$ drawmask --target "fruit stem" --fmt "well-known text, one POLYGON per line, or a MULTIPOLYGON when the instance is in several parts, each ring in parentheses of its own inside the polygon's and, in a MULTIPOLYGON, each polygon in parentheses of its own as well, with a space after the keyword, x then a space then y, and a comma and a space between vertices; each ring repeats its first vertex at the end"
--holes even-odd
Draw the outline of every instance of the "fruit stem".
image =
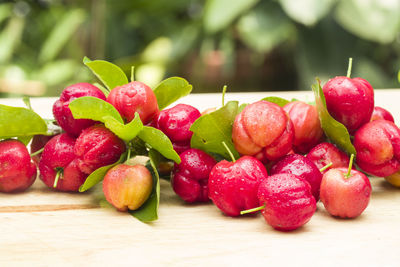
POLYGON ((30 154, 31 157, 35 156, 43 152, 44 148, 44 147, 30 154))
POLYGON ((267 206, 264 204, 264 205, 254 208, 246 210, 241 211, 240 214, 241 215, 242 215, 255 212, 263 209, 267 206))
POLYGON ((54 181, 53 188, 56 188, 58 183, 59 179, 62 179, 62 177, 61 177, 63 173, 63 169, 61 168, 57 170, 56 176, 54 181))
POLYGON ((222 92, 222 108, 225 104, 225 96, 227 88, 227 85, 224 85, 222 92))
POLYGON ((126 160, 129 160, 131 155, 131 150, 128 146, 127 156, 126 160))
POLYGON ((229 148, 223 140, 222 143, 225 148, 230 156, 232 160, 232 162, 235 162, 236 160, 233 154, 229 148))
POLYGON ((348 64, 347 77, 350 78, 352 69, 352 59, 350 56, 348 64))
POLYGON ((24 103, 27 107, 29 109, 33 111, 30 100, 30 98, 26 96, 24 97, 22 98, 24 99, 22 99, 24 103))
POLYGON ((322 172, 324 171, 333 165, 333 164, 331 161, 330 163, 321 168, 319 171, 322 172))
POLYGON ((130 78, 131 82, 133 82, 135 77, 134 76, 134 68, 136 67, 132 66, 131 67, 131 74, 130 78))
POLYGON ((354 154, 351 154, 349 165, 347 174, 344 176, 347 178, 351 177, 351 172, 354 158, 354 154))

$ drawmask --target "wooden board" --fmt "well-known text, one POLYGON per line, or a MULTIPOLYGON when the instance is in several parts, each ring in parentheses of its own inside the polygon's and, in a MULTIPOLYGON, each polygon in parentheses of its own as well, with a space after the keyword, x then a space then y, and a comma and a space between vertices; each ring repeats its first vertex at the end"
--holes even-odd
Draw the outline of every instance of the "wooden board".
MULTIPOLYGON (((167 181, 162 181, 159 220, 150 224, 144 224, 125 213, 118 212, 111 208, 101 207, 98 201, 102 199, 101 187, 84 194, 61 193, 52 191, 38 181, 26 192, 18 194, 0 194, 0 266, 64 266, 198 266, 274 266, 278 265, 304 266, 371 265, 398 266, 400 255, 398 248, 400 244, 400 190, 393 187, 380 178, 371 178, 373 189, 370 205, 361 217, 351 220, 335 219, 328 214, 319 202, 317 211, 309 223, 294 232, 284 233, 276 231, 267 225, 261 215, 232 218, 225 216, 211 203, 202 205, 188 205, 175 196, 167 181)), ((389 91, 385 90, 376 92, 376 104, 387 107, 393 114, 396 120, 400 120, 400 108, 396 105, 400 96, 400 90, 389 91)), ((311 92, 294 92, 296 93, 228 94, 227 99, 238 99, 242 102, 251 102, 272 95, 312 100, 311 92)), ((220 95, 212 94, 194 95, 181 100, 203 109, 207 107, 220 105, 220 95)), ((55 99, 33 99, 33 107, 42 115, 51 115, 51 106, 55 99)), ((0 103, 21 105, 22 101, 1 99, 0 103)))

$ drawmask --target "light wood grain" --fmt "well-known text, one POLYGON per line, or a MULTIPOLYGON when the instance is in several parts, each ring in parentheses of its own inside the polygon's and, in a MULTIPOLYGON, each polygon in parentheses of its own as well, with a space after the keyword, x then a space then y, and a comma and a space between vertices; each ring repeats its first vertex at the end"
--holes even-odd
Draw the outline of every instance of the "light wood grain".
MULTIPOLYGON (((233 218, 222 215, 220 211, 210 203, 202 205, 189 205, 182 202, 173 192, 168 182, 161 181, 161 199, 159 220, 150 224, 144 224, 125 213, 118 212, 109 207, 99 207, 102 197, 100 185, 89 193, 77 194, 55 192, 38 181, 27 192, 18 194, 0 194, 0 266, 214 266, 338 266, 398 266, 400 261, 400 190, 393 187, 380 178, 371 178, 373 189, 370 205, 359 218, 351 220, 336 219, 328 215, 320 202, 318 210, 309 223, 294 232, 286 233, 275 231, 265 223, 262 215, 233 218)), ((396 119, 400 119, 400 109, 394 101, 400 97, 400 90, 377 93, 376 103, 389 108, 396 119)), ((202 108, 220 104, 219 95, 208 95, 187 97, 184 102, 193 104, 202 108)), ((43 115, 50 108, 52 99, 38 99, 34 104, 43 115)), ((261 94, 238 95, 244 101, 252 101, 260 99, 261 94)), ((310 93, 297 92, 289 97, 309 97, 310 93)), ((17 103, 13 100, 0 100, 1 103, 17 103)))

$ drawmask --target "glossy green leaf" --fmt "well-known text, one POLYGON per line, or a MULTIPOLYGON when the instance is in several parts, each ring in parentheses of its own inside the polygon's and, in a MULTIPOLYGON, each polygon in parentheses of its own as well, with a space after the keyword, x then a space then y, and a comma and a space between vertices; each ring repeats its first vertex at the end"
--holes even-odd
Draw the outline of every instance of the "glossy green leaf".
POLYGON ((183 78, 177 77, 171 77, 162 81, 154 90, 157 100, 160 111, 161 110, 173 103, 180 98, 185 96, 189 94, 192 90, 192 85, 188 81, 183 78))
POLYGON ((110 91, 99 83, 96 82, 92 84, 97 87, 103 92, 106 97, 108 97, 108 96, 110 92, 110 91))
POLYGON ((135 118, 130 122, 124 125, 111 116, 107 116, 103 117, 105 126, 118 136, 120 138, 128 142, 135 138, 139 132, 143 129, 143 125, 141 121, 138 113, 135 113, 135 118))
POLYGON ((263 100, 273 103, 274 103, 280 106, 281 107, 282 107, 289 103, 290 101, 287 100, 279 97, 272 96, 270 97, 266 97, 261 100, 263 100))
POLYGON ((181 160, 179 156, 173 148, 172 144, 169 138, 161 131, 155 128, 147 126, 144 126, 141 132, 139 132, 138 137, 143 141, 149 145, 154 149, 163 155, 164 157, 174 161, 178 164, 182 161, 181 160))
POLYGON ((160 157, 158 152, 152 149, 149 152, 149 158, 150 166, 145 166, 148 167, 152 175, 153 179, 153 188, 148 200, 138 209, 133 211, 129 211, 130 214, 138 219, 143 222, 150 222, 158 219, 158 211, 160 195, 160 184, 159 180, 160 180, 158 172, 156 166, 158 166, 160 157))
POLYGON ((353 154, 356 155, 356 151, 354 147, 351 142, 350 136, 348 131, 344 125, 334 119, 329 113, 327 109, 326 104, 325 98, 319 80, 318 80, 317 84, 313 84, 312 87, 315 96, 316 106, 318 111, 320 122, 326 136, 335 144, 349 155, 353 154))
POLYGON ((97 184, 102 181, 107 172, 113 167, 125 161, 126 159, 127 153, 123 153, 120 157, 118 161, 112 164, 98 168, 89 175, 85 181, 84 184, 80 185, 79 192, 84 192, 88 190, 97 184))
POLYGON ((26 108, 6 106, 7 105, 0 105, 0 139, 5 139, 13 137, 17 137, 22 140, 26 140, 35 135, 47 135, 47 126, 44 120, 37 114, 31 110, 26 108))
POLYGON ((83 60, 84 63, 106 87, 110 90, 118 86, 121 86, 129 82, 127 77, 121 68, 109 62, 102 60, 96 60, 92 61, 86 57, 83 60))
POLYGON ((191 147, 200 149, 211 154, 213 153, 218 154, 230 160, 230 156, 226 149, 221 142, 225 142, 233 154, 236 159, 239 155, 234 146, 232 140, 232 126, 238 111, 238 101, 229 101, 226 105, 214 112, 202 116, 193 123, 190 130, 194 133, 191 140, 191 147))
POLYGON ((81 97, 74 100, 68 105, 75 119, 90 119, 103 122, 105 117, 110 116, 117 120, 118 122, 122 123, 124 122, 118 111, 114 107, 114 106, 107 102, 101 99, 95 97, 87 96, 85 97, 81 97))
POLYGON ((287 15, 294 20, 305 25, 310 26, 315 24, 329 12, 333 5, 336 0, 279 0, 280 4, 287 15))

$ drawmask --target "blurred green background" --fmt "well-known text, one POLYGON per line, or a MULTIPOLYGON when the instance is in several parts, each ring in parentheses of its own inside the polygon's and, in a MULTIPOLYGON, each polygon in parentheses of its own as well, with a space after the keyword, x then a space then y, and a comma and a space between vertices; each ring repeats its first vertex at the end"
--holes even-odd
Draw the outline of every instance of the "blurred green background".
POLYGON ((153 86, 167 76, 183 76, 194 85, 194 92, 220 92, 225 83, 231 91, 309 90, 317 75, 325 82, 329 77, 346 74, 348 57, 353 57, 353 75, 368 79, 374 88, 391 88, 400 87, 396 77, 400 66, 400 0, 202 0, 138 0, 130 1, 96 0, 42 0, 8 1, 0 0, 0 93, 3 97, 21 94, 55 96, 65 87, 75 82, 94 81, 93 77, 82 63, 82 59, 85 55, 92 59, 103 59, 116 63, 129 73, 131 65, 135 66, 136 79, 153 86))

